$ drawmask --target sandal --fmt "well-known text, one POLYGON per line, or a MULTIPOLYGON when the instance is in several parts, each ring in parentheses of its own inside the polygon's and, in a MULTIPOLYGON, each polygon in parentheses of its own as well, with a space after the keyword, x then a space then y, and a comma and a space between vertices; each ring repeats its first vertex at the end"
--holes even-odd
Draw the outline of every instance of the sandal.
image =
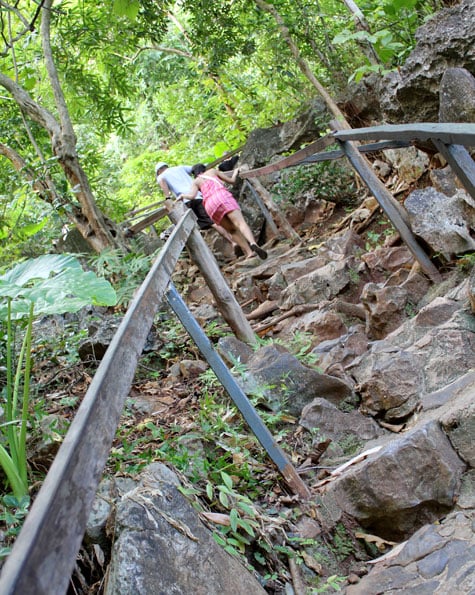
POLYGON ((268 254, 267 253, 264 249, 255 244, 250 244, 250 248, 262 259, 267 259, 268 254))

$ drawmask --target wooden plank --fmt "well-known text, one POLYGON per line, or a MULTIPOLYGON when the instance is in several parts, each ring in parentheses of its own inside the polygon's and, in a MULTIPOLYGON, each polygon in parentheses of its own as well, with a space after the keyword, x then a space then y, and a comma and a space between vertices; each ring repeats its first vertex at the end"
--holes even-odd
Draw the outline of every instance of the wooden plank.
POLYGON ((390 125, 385 125, 373 127, 348 130, 340 130, 335 133, 336 138, 343 141, 378 140, 426 141, 433 140, 439 140, 446 144, 462 145, 469 146, 475 146, 475 124, 459 123, 416 123, 414 124, 390 125))
POLYGON ((164 296, 172 272, 190 233, 195 227, 195 219, 190 210, 181 219, 148 274, 122 321, 99 367, 57 454, 2 570, 0 588, 1 595, 48 595, 66 593, 71 575, 84 533, 89 514, 119 421, 125 400, 128 395, 138 361, 155 316, 164 296))
POLYGON ((161 219, 168 214, 167 208, 163 207, 154 211, 144 218, 135 224, 128 227, 127 231, 131 234, 135 234, 150 226, 154 223, 161 219))
POLYGON ((162 206, 165 204, 165 200, 162 200, 148 205, 144 207, 130 211, 126 214, 127 220, 131 220, 136 217, 135 216, 158 206, 162 206))
POLYGON ((277 226, 273 218, 271 213, 258 194, 252 185, 249 180, 244 180, 244 187, 249 189, 251 193, 254 200, 263 214, 267 224, 271 232, 274 236, 278 236, 279 234, 277 226))
POLYGON ((300 241, 300 238, 298 234, 290 224, 282 212, 274 202, 270 193, 261 183, 258 179, 254 179, 252 183, 254 188, 259 194, 265 204, 274 217, 278 222, 279 227, 286 237, 294 241, 300 241))
POLYGON ((400 211, 402 208, 384 185, 379 179, 370 165, 355 146, 349 141, 340 141, 342 148, 350 162, 366 184, 393 225, 396 229, 407 246, 421 266, 423 271, 435 282, 440 282, 441 278, 440 274, 425 252, 421 248, 408 225, 406 223, 400 211))
MULTIPOLYGON (((392 149, 405 148, 411 146, 411 143, 404 141, 383 141, 375 143, 370 143, 358 146, 358 150, 363 154, 381 151, 387 149, 392 149)), ((312 163, 321 162, 338 159, 345 157, 344 151, 340 149, 331 151, 318 153, 308 157, 297 163, 293 166, 312 164, 312 163)))
MULTIPOLYGON (((197 265, 216 301, 217 308, 238 339, 250 344, 257 343, 257 338, 252 329, 233 293, 227 284, 212 252, 196 227, 188 237, 187 245, 191 258, 197 265)), ((172 222, 179 221, 182 210, 191 211, 182 204, 169 202, 169 216, 172 222)))
POLYGON ((331 133, 306 146, 306 147, 283 159, 275 163, 259 168, 252 170, 239 172, 239 176, 242 178, 251 178, 269 174, 290 166, 296 164, 306 157, 318 152, 335 143, 334 133, 331 133))
POLYGON ((435 140, 434 143, 437 149, 445 158, 454 172, 460 180, 467 191, 475 201, 475 163, 474 161, 465 147, 458 145, 445 145, 442 141, 435 140))

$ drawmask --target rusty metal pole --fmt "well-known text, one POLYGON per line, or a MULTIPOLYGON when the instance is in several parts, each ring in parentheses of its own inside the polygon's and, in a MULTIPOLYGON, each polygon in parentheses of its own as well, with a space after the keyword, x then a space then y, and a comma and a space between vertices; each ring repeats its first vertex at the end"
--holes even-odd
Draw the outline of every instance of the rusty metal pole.
POLYGON ((218 379, 226 390, 257 438, 279 470, 285 480, 294 493, 306 500, 310 499, 311 494, 309 489, 300 477, 284 452, 275 441, 268 429, 262 421, 246 395, 233 377, 229 370, 189 310, 172 283, 170 283, 166 296, 171 307, 212 368, 218 379))

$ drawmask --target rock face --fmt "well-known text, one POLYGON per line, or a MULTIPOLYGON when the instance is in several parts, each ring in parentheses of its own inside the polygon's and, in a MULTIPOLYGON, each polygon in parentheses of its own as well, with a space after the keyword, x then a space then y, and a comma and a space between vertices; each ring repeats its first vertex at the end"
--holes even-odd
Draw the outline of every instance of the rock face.
POLYGON ((472 205, 473 200, 462 190, 456 191, 451 197, 439 192, 433 188, 429 187, 422 190, 415 190, 409 195, 404 204, 409 214, 410 222, 414 233, 424 239, 434 252, 442 254, 449 261, 454 255, 475 249, 475 210, 472 205))
POLYGON ((339 103, 349 116, 357 117, 354 127, 360 127, 362 119, 370 125, 382 121, 395 124, 407 122, 475 122, 475 101, 473 77, 475 73, 475 6, 472 0, 462 0, 461 2, 440 11, 426 22, 417 32, 415 47, 402 67, 381 79, 373 74, 364 77, 359 83, 350 85, 339 103))
MULTIPOLYGON (((464 68, 468 73, 475 74, 475 5, 472 0, 462 0, 460 4, 440 11, 417 31, 415 48, 399 71, 388 75, 379 88, 382 95, 381 103, 386 121, 395 123, 419 121, 424 122, 438 122, 439 110, 439 92, 441 80, 448 68, 464 68)), ((468 121, 457 118, 456 121, 468 121)))
POLYGON ((142 474, 136 487, 123 496, 117 507, 116 516, 116 538, 105 593, 109 595, 125 595, 171 593, 193 593, 205 595, 242 595, 266 593, 255 578, 234 558, 225 552, 214 540, 211 533, 198 519, 191 505, 178 490, 179 482, 175 474, 162 464, 153 464, 142 474))
POLYGON ((300 148, 301 144, 313 140, 319 136, 322 131, 315 122, 326 118, 326 107, 322 100, 317 99, 307 111, 295 119, 271 128, 257 129, 250 134, 240 156, 239 164, 244 163, 251 169, 268 163, 271 158, 296 147, 300 148))

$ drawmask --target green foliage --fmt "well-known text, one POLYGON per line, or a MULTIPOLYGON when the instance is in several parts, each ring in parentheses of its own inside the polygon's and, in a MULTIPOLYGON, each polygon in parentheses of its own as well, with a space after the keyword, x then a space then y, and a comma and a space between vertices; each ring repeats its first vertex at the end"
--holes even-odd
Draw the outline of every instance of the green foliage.
POLYGON ((5 326, 5 344, 1 346, 6 355, 6 385, 2 396, 5 402, 5 422, 0 429, 4 439, 4 444, 0 444, 0 464, 4 471, 15 497, 19 499, 26 495, 28 491, 26 437, 29 409, 30 385, 32 350, 32 329, 34 317, 38 315, 56 314, 76 311, 88 304, 111 305, 116 301, 115 293, 109 283, 96 277, 93 273, 83 271, 78 261, 70 256, 47 255, 18 264, 0 277, 0 296, 5 300, 0 306, 0 320, 5 326), (15 336, 17 330, 22 331, 24 335, 15 365, 15 336))
POLYGON ((19 533, 28 512, 30 503, 30 499, 27 495, 17 498, 15 496, 7 494, 2 497, 2 504, 0 510, 0 523, 4 526, 2 542, 9 545, 3 545, 0 549, 0 560, 6 557, 10 554, 11 548, 10 543, 12 543, 19 533))
POLYGON ((328 161, 307 166, 300 166, 284 171, 279 181, 274 186, 272 190, 276 200, 285 206, 293 204, 305 193, 310 193, 315 199, 322 199, 340 204, 344 203, 347 198, 354 194, 354 174, 350 169, 336 161, 328 161))
POLYGON ((435 9, 437 3, 430 0, 366 0, 359 4, 371 31, 344 29, 333 38, 332 42, 337 45, 348 47, 352 47, 354 43, 366 43, 373 47, 382 64, 376 65, 364 64, 354 70, 350 78, 358 82, 366 73, 377 72, 383 75, 392 69, 403 64, 407 57, 414 47, 416 30, 435 9))
POLYGON ((456 266, 461 270, 465 272, 471 271, 475 265, 475 252, 469 252, 457 257, 456 266))
POLYGON ((151 266, 152 260, 152 256, 134 253, 130 252, 126 253, 116 250, 109 249, 101 252, 101 254, 91 256, 89 260, 89 264, 99 277, 104 277, 110 280, 113 284, 117 293, 117 306, 127 307, 132 298, 135 291, 142 283, 151 266))
POLYGON ((346 577, 335 575, 333 575, 325 579, 324 583, 316 587, 311 588, 308 595, 314 595, 327 593, 331 593, 335 591, 340 591, 342 584, 346 582, 346 577))
POLYGON ((256 531, 259 527, 259 523, 257 519, 257 512, 252 502, 248 497, 241 494, 234 489, 234 483, 232 477, 224 471, 220 471, 221 481, 215 485, 209 482, 206 485, 206 494, 211 504, 219 509, 229 513, 229 526, 222 526, 214 533, 214 537, 218 544, 222 545, 227 552, 234 555, 244 554, 247 547, 256 536, 256 531))

